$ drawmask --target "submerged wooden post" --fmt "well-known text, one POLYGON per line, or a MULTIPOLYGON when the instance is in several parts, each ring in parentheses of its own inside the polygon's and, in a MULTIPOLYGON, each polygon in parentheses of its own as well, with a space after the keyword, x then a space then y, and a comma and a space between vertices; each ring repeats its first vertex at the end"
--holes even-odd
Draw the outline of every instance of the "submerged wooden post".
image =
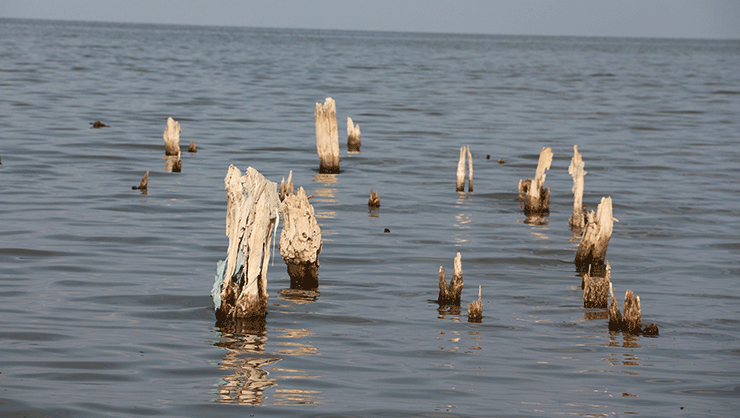
POLYGON ((147 191, 148 184, 149 170, 147 170, 141 181, 139 186, 132 186, 132 189, 138 189, 143 191, 147 191))
POLYGON ((286 197, 279 206, 283 216, 284 222, 279 245, 280 252, 286 264, 291 281, 291 289, 311 290, 318 287, 318 270, 320 266, 318 256, 322 249, 321 231, 314 215, 314 210, 307 197, 304 188, 300 187, 297 193, 286 197))
POLYGON ((479 284, 478 300, 473 302, 468 305, 468 322, 481 322, 482 318, 482 304, 481 291, 481 287, 479 284))
POLYGON ((534 180, 528 179, 524 181, 520 179, 519 186, 519 198, 522 199, 525 192, 526 194, 524 201, 524 210, 525 214, 536 214, 549 213, 549 200, 550 196, 549 187, 545 187, 545 182, 546 176, 545 171, 550 169, 553 157, 553 155, 551 147, 546 147, 541 150, 538 162, 536 173, 534 180))
POLYGON ((573 214, 569 221, 569 225, 573 231, 581 231, 585 225, 585 220, 582 205, 584 186, 584 177, 587 173, 584 169, 584 163, 581 155, 578 150, 578 146, 574 144, 574 155, 568 170, 569 174, 573 177, 574 184, 572 190, 574 194, 573 214))
POLYGON ((279 199, 282 203, 287 196, 295 195, 294 187, 292 181, 292 169, 289 173, 287 183, 284 178, 281 181, 279 192, 279 199))
POLYGON ((464 192, 465 180, 465 160, 466 156, 465 147, 460 147, 460 155, 457 168, 456 191, 459 192, 464 192))
POLYGON ((317 149, 320 159, 320 173, 338 173, 340 165, 339 158, 338 132, 336 114, 336 105, 333 99, 327 97, 324 104, 316 103, 315 108, 315 121, 316 131, 317 149))
POLYGON ((348 145, 348 152, 360 152, 361 142, 361 134, 359 125, 354 125, 352 120, 349 116, 347 119, 348 145))
POLYGON ((243 177, 235 166, 231 165, 224 180, 227 199, 226 234, 230 238, 226 259, 218 263, 212 294, 216 311, 216 315, 219 320, 259 317, 264 317, 268 298, 266 277, 271 243, 279 221, 279 202, 276 183, 268 181, 255 168, 249 167, 243 177))
POLYGON ((181 132, 180 124, 171 117, 169 117, 167 121, 167 126, 163 134, 165 145, 165 149, 166 155, 171 156, 178 155, 179 157, 180 151, 179 136, 181 132))
POLYGON ((368 204, 369 209, 378 209, 380 206, 380 201, 378 193, 373 190, 371 187, 371 191, 369 199, 368 204))
POLYGON ((441 305, 453 305, 460 306, 461 294, 463 287, 463 278, 461 260, 461 254, 458 252, 454 260, 454 269, 453 276, 450 281, 449 286, 446 281, 444 268, 440 265, 439 274, 439 290, 438 303, 441 305))
POLYGON ((197 148, 195 142, 192 140, 191 140, 189 145, 188 152, 195 153, 197 152, 197 148))
POLYGON ((576 253, 575 262, 577 270, 584 271, 588 269, 589 265, 596 267, 603 265, 605 260, 609 241, 613 230, 613 222, 617 221, 612 215, 612 201, 610 197, 603 197, 597 209, 595 217, 589 216, 589 221, 582 235, 581 240, 576 253))
POLYGON ((606 273, 603 278, 595 277, 597 278, 591 277, 590 272, 584 273, 583 280, 583 296, 584 308, 608 308, 609 289, 611 284, 610 279, 610 267, 608 261, 606 263, 606 273))

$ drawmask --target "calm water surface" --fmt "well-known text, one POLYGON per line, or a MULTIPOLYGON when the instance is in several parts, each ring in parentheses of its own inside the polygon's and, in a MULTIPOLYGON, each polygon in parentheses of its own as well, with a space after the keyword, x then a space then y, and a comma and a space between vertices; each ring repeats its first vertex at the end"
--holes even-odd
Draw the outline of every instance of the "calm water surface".
POLYGON ((0 416, 174 416, 477 416, 732 416, 740 405, 740 95, 740 41, 517 37, 255 29, 0 20, 0 416), (264 327, 217 328, 210 295, 216 264, 226 254, 224 177, 230 163, 244 171, 250 165, 277 183, 292 170, 295 184, 311 193, 324 238, 317 300, 281 296, 290 281, 278 251, 268 273, 269 307, 264 327), (572 209, 572 180, 567 172, 574 144, 582 151, 586 171, 584 203, 593 209, 603 196, 612 196, 616 223, 607 254, 618 299, 629 288, 642 298, 643 323, 657 322, 661 336, 654 338, 609 333, 602 310, 584 310, 573 262, 577 243, 567 225, 572 209), (517 181, 534 176, 539 150, 550 145, 556 155, 547 177, 552 196, 550 215, 541 226, 526 224, 517 199, 517 181), (312 107, 327 96, 336 99, 342 152, 340 175, 319 175, 312 107), (450 275, 455 253, 461 252, 464 273, 463 314, 437 310, 437 270, 443 265, 450 275), (198 153, 184 153, 182 173, 166 171, 162 133, 170 115, 182 125, 181 144, 196 141, 198 153), (455 193, 454 183, 459 146, 470 145, 474 161, 475 193, 455 193), (347 154, 343 133, 347 116, 362 126, 360 154, 347 154), (468 324, 464 306, 476 299, 479 284, 483 290, 483 323, 468 324), (381 209, 368 213, 370 187, 380 192, 381 209), (150 170, 148 194, 130 189, 150 170), (89 129, 97 119, 111 127, 89 129))

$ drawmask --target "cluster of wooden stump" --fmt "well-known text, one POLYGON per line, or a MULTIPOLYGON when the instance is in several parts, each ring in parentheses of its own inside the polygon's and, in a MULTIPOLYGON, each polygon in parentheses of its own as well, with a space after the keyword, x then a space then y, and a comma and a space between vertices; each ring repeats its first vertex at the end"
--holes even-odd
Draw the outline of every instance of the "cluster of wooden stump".
MULTIPOLYGON (((220 322, 235 320, 264 320, 267 304, 267 271, 272 242, 282 217, 283 225, 278 248, 287 268, 291 283, 287 292, 297 292, 303 296, 317 297, 319 258, 322 248, 321 232, 308 196, 302 186, 295 191, 292 181, 292 173, 278 185, 268 180, 254 168, 249 167, 244 174, 231 164, 224 180, 227 202, 226 231, 229 241, 226 259, 218 263, 212 294, 217 318, 220 322)), ((654 323, 642 329, 640 299, 627 289, 623 313, 615 299, 611 279, 611 267, 605 257, 613 226, 611 197, 603 197, 596 211, 587 212, 582 203, 584 184, 584 162, 576 145, 569 170, 573 178, 574 207, 569 224, 575 235, 581 235, 575 258, 576 269, 582 276, 584 308, 608 308, 609 330, 658 335, 658 328, 654 323)), ((323 104, 315 103, 316 141, 321 173, 339 173, 339 147, 335 101, 328 97, 323 104)), ((550 192, 544 181, 553 159, 552 148, 546 147, 541 151, 534 179, 519 180, 519 195, 528 223, 537 223, 549 214, 550 192)), ((460 306, 463 283, 461 254, 457 253, 454 262, 454 273, 448 285, 443 266, 439 270, 439 295, 437 301, 441 309, 460 306)), ((180 171, 182 166, 179 138, 181 130, 178 122, 169 117, 163 134, 166 158, 171 171, 180 171)), ((456 191, 465 192, 466 158, 468 191, 473 193, 473 160, 469 146, 461 147, 457 171, 456 191)), ((359 153, 361 145, 360 128, 348 117, 348 153, 359 153)), ((468 304, 468 322, 482 322, 482 290, 479 285, 478 300, 468 304)), ((371 189, 368 206, 371 211, 379 209, 380 199, 376 190, 371 189)), ((134 189, 147 190, 149 170, 134 189)), ((195 142, 191 141, 188 152, 196 152, 195 142)), ((98 121, 93 124, 93 128, 108 127, 98 121)))

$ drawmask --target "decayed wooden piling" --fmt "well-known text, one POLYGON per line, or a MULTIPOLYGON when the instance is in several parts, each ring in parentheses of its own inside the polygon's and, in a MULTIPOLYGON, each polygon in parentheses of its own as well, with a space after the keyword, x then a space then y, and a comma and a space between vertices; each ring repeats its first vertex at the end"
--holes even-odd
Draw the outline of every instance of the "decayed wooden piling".
POLYGON ((460 155, 457 168, 456 187, 456 191, 460 192, 464 192, 465 188, 465 175, 466 155, 469 162, 468 167, 468 191, 473 193, 473 166, 471 153, 469 146, 460 147, 460 155))
POLYGON ((139 186, 132 186, 132 189, 147 190, 148 184, 149 170, 147 170, 141 181, 139 186))
POLYGON ((568 171, 572 176, 574 184, 572 190, 574 194, 573 214, 569 221, 569 225, 573 231, 581 231, 585 225, 585 220, 582 202, 584 187, 584 177, 587 173, 584 169, 585 165, 578 150, 578 146, 574 144, 574 155, 571 161, 568 171))
POLYGON ((355 153, 360 152, 361 142, 361 134, 359 125, 354 125, 352 120, 349 116, 347 119, 348 145, 348 152, 355 153))
POLYGON ((336 105, 333 99, 327 97, 324 104, 316 103, 315 108, 315 121, 316 131, 317 149, 320 159, 320 173, 338 173, 340 166, 339 156, 338 133, 336 114, 336 105))
POLYGON ((369 209, 373 209, 371 210, 378 209, 380 206, 380 201, 378 193, 373 190, 371 187, 371 191, 370 196, 368 201, 368 205, 369 209))
POLYGON ((612 216, 612 201, 610 197, 603 197, 598 207, 595 216, 589 214, 589 221, 586 226, 583 233, 576 253, 575 262, 578 271, 587 271, 590 265, 596 267, 604 264, 609 241, 613 230, 613 222, 617 220, 612 216))
POLYGON ((439 290, 438 303, 441 305, 453 305, 460 306, 461 294, 463 287, 463 279, 461 259, 461 254, 458 252, 454 260, 454 269, 453 276, 450 281, 449 286, 446 281, 444 268, 440 265, 439 274, 439 290))
POLYGON ((519 200, 524 199, 524 210, 525 214, 538 214, 549 213, 549 201, 550 196, 549 187, 545 187, 545 182, 546 176, 545 171, 550 169, 553 157, 553 155, 551 147, 544 147, 540 154, 536 174, 534 179, 520 180, 519 185, 519 200), (526 197, 523 197, 524 193, 526 193, 526 197))
POLYGON ((620 308, 616 299, 613 292, 613 287, 611 283, 609 283, 609 290, 610 298, 609 309, 609 318, 608 329, 611 331, 621 331, 623 321, 620 308))
POLYGON ((284 220, 279 246, 280 252, 286 264, 291 281, 291 289, 311 290, 318 288, 318 270, 320 266, 318 256, 322 249, 321 231, 314 215, 314 208, 309 202, 303 187, 299 187, 297 194, 286 196, 280 205, 280 209, 284 220))
POLYGON ((641 333, 651 336, 659 335, 659 330, 656 324, 652 323, 643 330, 641 328, 641 305, 639 296, 634 295, 631 290, 627 290, 625 294, 624 309, 624 314, 620 313, 619 306, 614 295, 611 283, 609 290, 611 301, 609 307, 609 331, 621 331, 633 334, 637 334, 641 333))
POLYGON ((583 296, 584 308, 608 308, 609 289, 611 284, 610 279, 610 267, 608 261, 606 263, 606 273, 604 277, 592 277, 589 272, 583 274, 583 296))
POLYGON ((167 121, 167 126, 163 134, 165 145, 165 149, 166 155, 170 156, 179 155, 180 153, 180 149, 179 136, 181 132, 180 124, 171 117, 169 117, 167 121))
POLYGON ((227 259, 219 262, 212 292, 217 318, 222 319, 239 319, 264 316, 268 298, 267 287, 267 272, 271 243, 279 221, 279 201, 276 183, 268 181, 255 168, 249 167, 243 177, 235 166, 231 165, 224 180, 227 199, 226 234, 229 238, 227 259))
POLYGON ((481 286, 479 286, 478 300, 473 302, 468 305, 468 322, 481 322, 482 318, 482 305, 481 290, 481 286))
POLYGON ((195 153, 197 152, 197 148, 195 142, 192 140, 191 140, 189 145, 188 152, 195 153))
POLYGON ((288 179, 287 181, 283 178, 280 185, 279 192, 279 199, 282 203, 288 195, 295 195, 294 188, 292 181, 292 169, 289 173, 288 179))

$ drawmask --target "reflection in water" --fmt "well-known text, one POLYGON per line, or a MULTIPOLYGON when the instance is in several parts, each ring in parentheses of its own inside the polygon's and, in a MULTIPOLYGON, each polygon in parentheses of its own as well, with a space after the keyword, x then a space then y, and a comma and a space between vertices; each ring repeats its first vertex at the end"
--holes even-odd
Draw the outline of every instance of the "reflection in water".
POLYGON ((585 311, 584 314, 584 318, 587 320, 599 320, 608 319, 608 311, 606 310, 600 310, 598 311, 585 311))
POLYGON ((163 157, 165 161, 164 172, 180 172, 182 163, 179 155, 170 155, 163 157), (178 161, 180 162, 178 165, 178 161))
POLYGON ((379 216, 379 209, 370 209, 369 207, 368 211, 368 215, 369 217, 378 218, 379 216))
MULTIPOLYGON (((220 332, 222 340, 214 344, 227 350, 218 368, 232 372, 222 377, 218 385, 216 402, 221 403, 256 405, 265 403, 265 390, 273 386, 280 386, 279 382, 294 379, 313 379, 317 376, 306 376, 305 371, 274 367, 274 364, 288 356, 300 356, 320 354, 318 349, 309 344, 292 341, 277 341, 277 355, 266 352, 267 336, 265 319, 254 321, 231 321, 215 324, 220 332), (282 373, 280 377, 270 377, 270 373, 267 369, 271 365, 268 370, 282 373)), ((316 396, 320 391, 302 389, 276 388, 273 403, 281 405, 312 404, 317 403, 316 396)), ((282 333, 273 339, 299 339, 313 336, 309 329, 277 329, 282 333)))
MULTIPOLYGON (((338 202, 335 198, 336 188, 336 184, 338 180, 337 174, 332 174, 323 173, 314 175, 314 183, 321 183, 326 187, 314 189, 312 193, 316 202, 333 203, 338 202)), ((336 212, 330 211, 315 211, 314 216, 317 218, 329 218, 331 219, 336 217, 336 212)), ((322 228, 322 236, 333 235, 334 233, 327 231, 325 232, 322 228)), ((332 241, 328 239, 323 239, 326 241, 332 241)))
MULTIPOLYGON (((455 216, 455 221, 454 226, 461 230, 467 230, 471 228, 472 219, 470 214, 460 213, 455 216)), ((455 245, 458 246, 465 243, 469 242, 468 234, 466 231, 465 234, 455 234, 455 245)))

